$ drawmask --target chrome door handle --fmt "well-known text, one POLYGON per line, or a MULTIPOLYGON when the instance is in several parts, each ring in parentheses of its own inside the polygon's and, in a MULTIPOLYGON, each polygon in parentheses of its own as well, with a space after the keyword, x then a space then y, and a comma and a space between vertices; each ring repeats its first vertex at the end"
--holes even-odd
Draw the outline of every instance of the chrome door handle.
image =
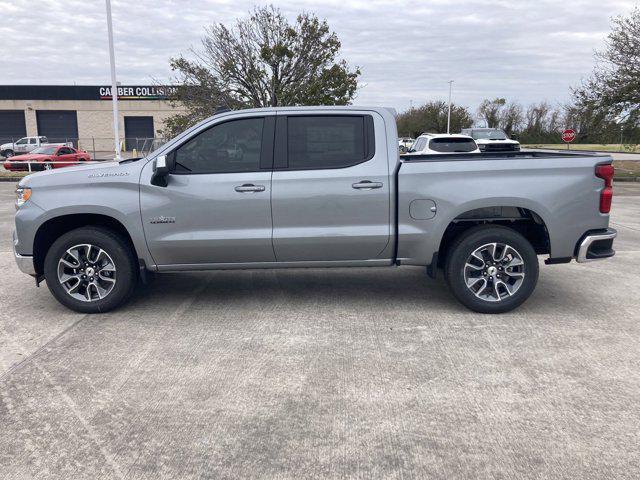
POLYGON ((368 190, 382 188, 384 183, 380 182, 373 182, 366 180, 365 180, 358 183, 356 183, 352 184, 352 188, 357 189, 361 189, 368 190))
POLYGON ((255 192, 261 192, 265 190, 265 187, 262 185, 247 184, 243 184, 243 185, 235 187, 235 191, 238 192, 242 193, 255 192))

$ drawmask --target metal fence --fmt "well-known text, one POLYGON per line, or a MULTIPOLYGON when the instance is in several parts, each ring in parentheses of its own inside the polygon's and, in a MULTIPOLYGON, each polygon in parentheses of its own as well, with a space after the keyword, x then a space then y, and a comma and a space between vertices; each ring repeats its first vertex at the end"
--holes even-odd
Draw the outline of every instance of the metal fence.
MULTIPOLYGON (((93 160, 100 160, 111 159, 115 156, 114 147, 114 137, 47 137, 49 143, 68 143, 79 149, 83 150, 90 154, 93 160)), ((120 140, 120 152, 126 157, 135 155, 140 156, 144 156, 166 143, 167 139, 160 137, 125 137, 120 140)), ((0 144, 10 144, 11 148, 5 148, 0 154, 4 157, 3 153, 9 150, 15 155, 19 155, 25 153, 30 153, 19 150, 27 150, 32 150, 37 147, 33 144, 19 143, 20 138, 5 137, 0 139, 0 144)))

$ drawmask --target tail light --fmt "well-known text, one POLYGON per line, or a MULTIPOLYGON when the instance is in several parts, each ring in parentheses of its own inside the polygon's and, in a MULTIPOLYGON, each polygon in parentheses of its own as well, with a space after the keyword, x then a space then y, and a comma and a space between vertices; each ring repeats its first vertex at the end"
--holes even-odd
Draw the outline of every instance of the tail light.
POLYGON ((595 174, 598 178, 602 178, 605 182, 605 186, 601 192, 600 199, 600 213, 609 213, 611 208, 613 193, 612 183, 614 174, 614 166, 610 164, 608 165, 600 165, 596 166, 595 174))

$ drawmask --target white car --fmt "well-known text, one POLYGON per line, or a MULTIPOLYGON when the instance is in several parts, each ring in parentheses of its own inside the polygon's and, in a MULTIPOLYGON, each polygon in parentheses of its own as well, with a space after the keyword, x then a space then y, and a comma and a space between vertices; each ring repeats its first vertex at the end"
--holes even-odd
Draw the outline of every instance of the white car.
POLYGON ((461 133, 472 137, 476 142, 481 151, 486 152, 509 152, 520 151, 520 142, 508 138, 507 134, 503 130, 495 128, 471 128, 469 129, 463 129, 461 133))
POLYGON ((407 151, 407 154, 412 155, 437 154, 460 153, 481 153, 474 139, 467 135, 457 134, 442 134, 424 133, 417 138, 412 148, 407 151))

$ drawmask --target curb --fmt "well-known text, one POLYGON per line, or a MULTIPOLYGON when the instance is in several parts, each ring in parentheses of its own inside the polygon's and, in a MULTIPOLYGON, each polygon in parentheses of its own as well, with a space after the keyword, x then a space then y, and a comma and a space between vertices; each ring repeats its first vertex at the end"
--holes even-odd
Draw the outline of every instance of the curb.
POLYGON ((615 182, 640 182, 640 177, 614 177, 613 180, 615 182))

